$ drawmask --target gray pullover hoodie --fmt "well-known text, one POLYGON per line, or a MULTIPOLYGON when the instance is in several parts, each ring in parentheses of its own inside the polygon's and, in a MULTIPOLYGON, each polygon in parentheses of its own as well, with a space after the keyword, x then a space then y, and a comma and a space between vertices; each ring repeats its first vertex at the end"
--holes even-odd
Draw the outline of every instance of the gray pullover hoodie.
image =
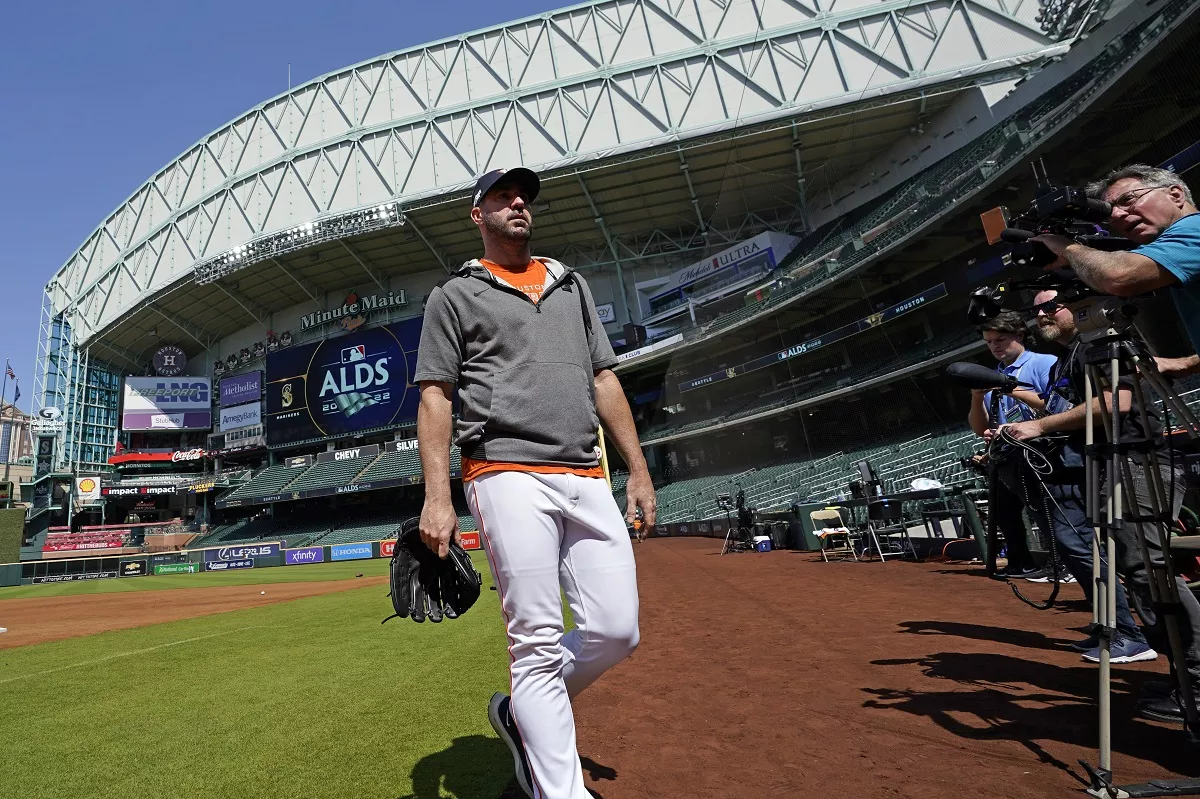
POLYGON ((525 293, 496 278, 477 260, 468 262, 432 290, 426 303, 414 382, 435 381, 457 384, 461 406, 454 439, 467 458, 518 463, 593 466, 599 462, 594 384, 594 371, 614 366, 616 358, 596 312, 594 300, 584 279, 574 270, 548 258, 536 258, 547 267, 547 283, 536 305, 525 293))

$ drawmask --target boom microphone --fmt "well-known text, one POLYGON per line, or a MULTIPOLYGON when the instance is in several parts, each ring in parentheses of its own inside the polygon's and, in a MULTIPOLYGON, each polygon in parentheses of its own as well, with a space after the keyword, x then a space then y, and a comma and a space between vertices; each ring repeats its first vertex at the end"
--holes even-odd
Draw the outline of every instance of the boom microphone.
POLYGON ((1020 382, 1014 377, 1008 376, 982 365, 968 362, 955 362, 946 367, 946 375, 966 388, 981 390, 999 390, 1007 392, 1019 387, 1033 387, 1029 384, 1020 382))

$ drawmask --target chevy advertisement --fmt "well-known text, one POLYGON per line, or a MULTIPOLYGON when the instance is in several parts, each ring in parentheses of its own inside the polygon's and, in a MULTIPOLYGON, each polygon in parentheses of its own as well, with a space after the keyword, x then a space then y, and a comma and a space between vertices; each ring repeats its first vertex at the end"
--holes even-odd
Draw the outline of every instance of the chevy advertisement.
POLYGON ((422 319, 416 318, 384 326, 357 330, 344 336, 292 347, 267 355, 266 407, 264 417, 267 445, 272 446, 304 439, 342 435, 414 420, 420 391, 412 384, 422 319))

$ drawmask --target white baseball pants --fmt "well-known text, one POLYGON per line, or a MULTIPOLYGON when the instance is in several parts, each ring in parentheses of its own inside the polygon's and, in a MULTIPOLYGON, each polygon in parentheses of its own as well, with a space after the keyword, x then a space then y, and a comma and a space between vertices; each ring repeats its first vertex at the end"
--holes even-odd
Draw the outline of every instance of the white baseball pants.
POLYGON ((639 641, 637 584, 633 551, 623 518, 604 479, 565 474, 541 474, 512 471, 487 473, 468 483, 466 497, 479 527, 500 597, 509 640, 512 714, 524 741, 537 799, 588 799, 578 755, 571 699, 635 649, 639 641), (560 587, 566 596, 577 626, 565 636, 560 587))

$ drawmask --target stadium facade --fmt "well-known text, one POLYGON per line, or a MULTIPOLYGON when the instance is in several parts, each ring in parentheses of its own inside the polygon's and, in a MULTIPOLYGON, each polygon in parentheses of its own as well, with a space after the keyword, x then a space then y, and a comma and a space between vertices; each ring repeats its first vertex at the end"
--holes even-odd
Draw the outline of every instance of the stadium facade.
MULTIPOLYGON (((1014 182, 1031 156, 1058 152, 1065 173, 1096 168, 1105 143, 1088 159, 1066 141, 1090 107, 1105 107, 1153 67, 1155 48, 1190 37, 1193 4, 1055 6, 982 0, 835 3, 623 0, 586 4, 390 54, 326 75, 261 104, 204 138, 144 183, 94 231, 46 285, 38 353, 37 402, 62 413, 40 478, 107 473, 131 455, 200 452, 217 468, 222 509, 401 486, 416 481, 408 447, 416 404, 410 374, 423 297, 450 269, 479 252, 466 207, 474 177, 492 168, 524 163, 544 176, 534 213, 536 251, 580 268, 594 287, 651 459, 660 473, 707 449, 709 463, 726 458, 730 426, 754 431, 744 458, 817 457, 847 416, 840 413, 814 436, 816 407, 906 381, 916 386, 925 418, 899 413, 880 426, 878 404, 859 403, 853 430, 901 431, 947 422, 962 409, 949 391, 928 382, 931 369, 949 358, 974 357, 979 347, 960 322, 968 282, 993 278, 1006 266, 980 248, 971 216, 992 202, 1032 193, 1014 182), (230 378, 239 403, 221 400, 230 378)), ((1174 120, 1184 139, 1195 114, 1189 110, 1174 120)), ((1121 156, 1150 148, 1126 141, 1121 156)))

